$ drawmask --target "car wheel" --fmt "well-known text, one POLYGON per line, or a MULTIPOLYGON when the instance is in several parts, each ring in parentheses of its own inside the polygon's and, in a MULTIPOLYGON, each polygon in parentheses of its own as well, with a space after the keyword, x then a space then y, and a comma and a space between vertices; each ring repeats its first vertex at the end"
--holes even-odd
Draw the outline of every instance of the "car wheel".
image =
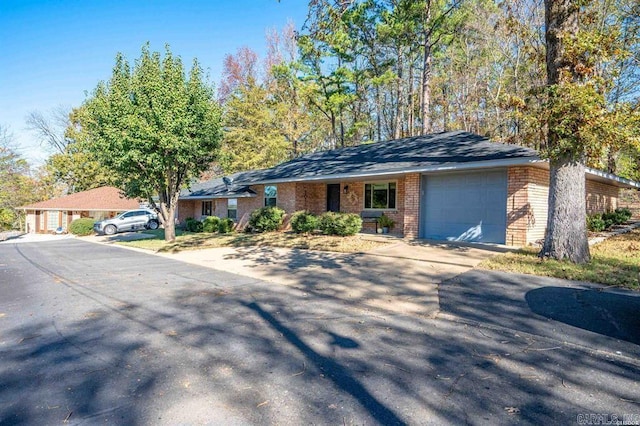
POLYGON ((107 225, 104 229, 105 236, 106 235, 111 235, 115 234, 117 230, 115 226, 113 225, 107 225))
POLYGON ((147 225, 149 229, 154 230, 158 229, 159 225, 158 221, 154 220, 150 220, 147 225))

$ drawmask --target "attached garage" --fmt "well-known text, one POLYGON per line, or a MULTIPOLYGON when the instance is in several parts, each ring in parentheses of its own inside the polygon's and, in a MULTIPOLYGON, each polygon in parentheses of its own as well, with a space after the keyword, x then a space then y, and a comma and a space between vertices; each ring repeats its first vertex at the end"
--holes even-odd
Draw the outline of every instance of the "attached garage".
POLYGON ((498 170, 457 173, 430 174, 422 176, 422 186, 421 209, 422 215, 421 238, 438 240, 480 242, 504 244, 506 239, 507 213, 507 172, 505 168, 498 170))

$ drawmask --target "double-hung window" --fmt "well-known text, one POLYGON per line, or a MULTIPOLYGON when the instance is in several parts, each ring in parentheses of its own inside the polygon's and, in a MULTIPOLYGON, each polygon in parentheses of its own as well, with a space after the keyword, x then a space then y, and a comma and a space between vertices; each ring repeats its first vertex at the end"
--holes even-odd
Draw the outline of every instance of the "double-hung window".
POLYGON ((264 205, 267 207, 271 207, 269 206, 275 207, 277 203, 277 186, 265 186, 264 189, 264 205))
POLYGON ((235 198, 230 198, 229 200, 228 198, 227 216, 228 218, 233 220, 237 220, 237 199, 235 198))
POLYGON ((396 209, 396 196, 397 186, 396 182, 382 182, 378 183, 365 183, 364 205, 365 209, 396 209))
POLYGON ((212 201, 203 201, 202 204, 201 215, 204 216, 211 216, 212 214, 212 201))

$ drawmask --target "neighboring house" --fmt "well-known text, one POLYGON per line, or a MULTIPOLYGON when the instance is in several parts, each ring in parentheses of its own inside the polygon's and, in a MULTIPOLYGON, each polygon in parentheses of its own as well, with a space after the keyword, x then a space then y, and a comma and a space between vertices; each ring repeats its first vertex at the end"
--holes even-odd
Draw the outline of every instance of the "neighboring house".
MULTIPOLYGON (((549 175, 549 163, 540 159, 535 150, 514 145, 495 143, 483 137, 465 132, 446 132, 308 154, 269 169, 233 174, 231 185, 220 179, 194 185, 180 195, 178 217, 181 222, 188 217, 199 218, 210 215, 234 218, 242 228, 254 209, 267 205, 275 205, 282 208, 289 214, 299 210, 308 210, 318 214, 328 211, 342 211, 367 215, 371 212, 383 212, 395 221, 394 233, 405 237, 457 241, 477 241, 522 246, 543 238, 547 222, 549 175)), ((639 188, 640 184, 598 170, 586 169, 586 197, 588 214, 617 208, 619 188, 639 188)))
POLYGON ((123 198, 118 188, 105 186, 44 201, 21 207, 25 211, 26 217, 25 231, 31 233, 47 233, 54 232, 59 228, 66 230, 71 221, 80 218, 91 218, 97 220, 114 217, 118 212, 140 208, 139 200, 123 198))

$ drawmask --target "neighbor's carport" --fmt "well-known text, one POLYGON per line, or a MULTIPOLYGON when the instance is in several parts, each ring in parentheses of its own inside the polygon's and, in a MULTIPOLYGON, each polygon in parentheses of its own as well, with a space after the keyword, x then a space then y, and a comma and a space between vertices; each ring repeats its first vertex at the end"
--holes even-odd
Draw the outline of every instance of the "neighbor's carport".
POLYGON ((455 172, 423 175, 421 185, 421 238, 440 240, 481 242, 505 244, 506 235, 507 169, 494 169, 489 171, 455 172))

